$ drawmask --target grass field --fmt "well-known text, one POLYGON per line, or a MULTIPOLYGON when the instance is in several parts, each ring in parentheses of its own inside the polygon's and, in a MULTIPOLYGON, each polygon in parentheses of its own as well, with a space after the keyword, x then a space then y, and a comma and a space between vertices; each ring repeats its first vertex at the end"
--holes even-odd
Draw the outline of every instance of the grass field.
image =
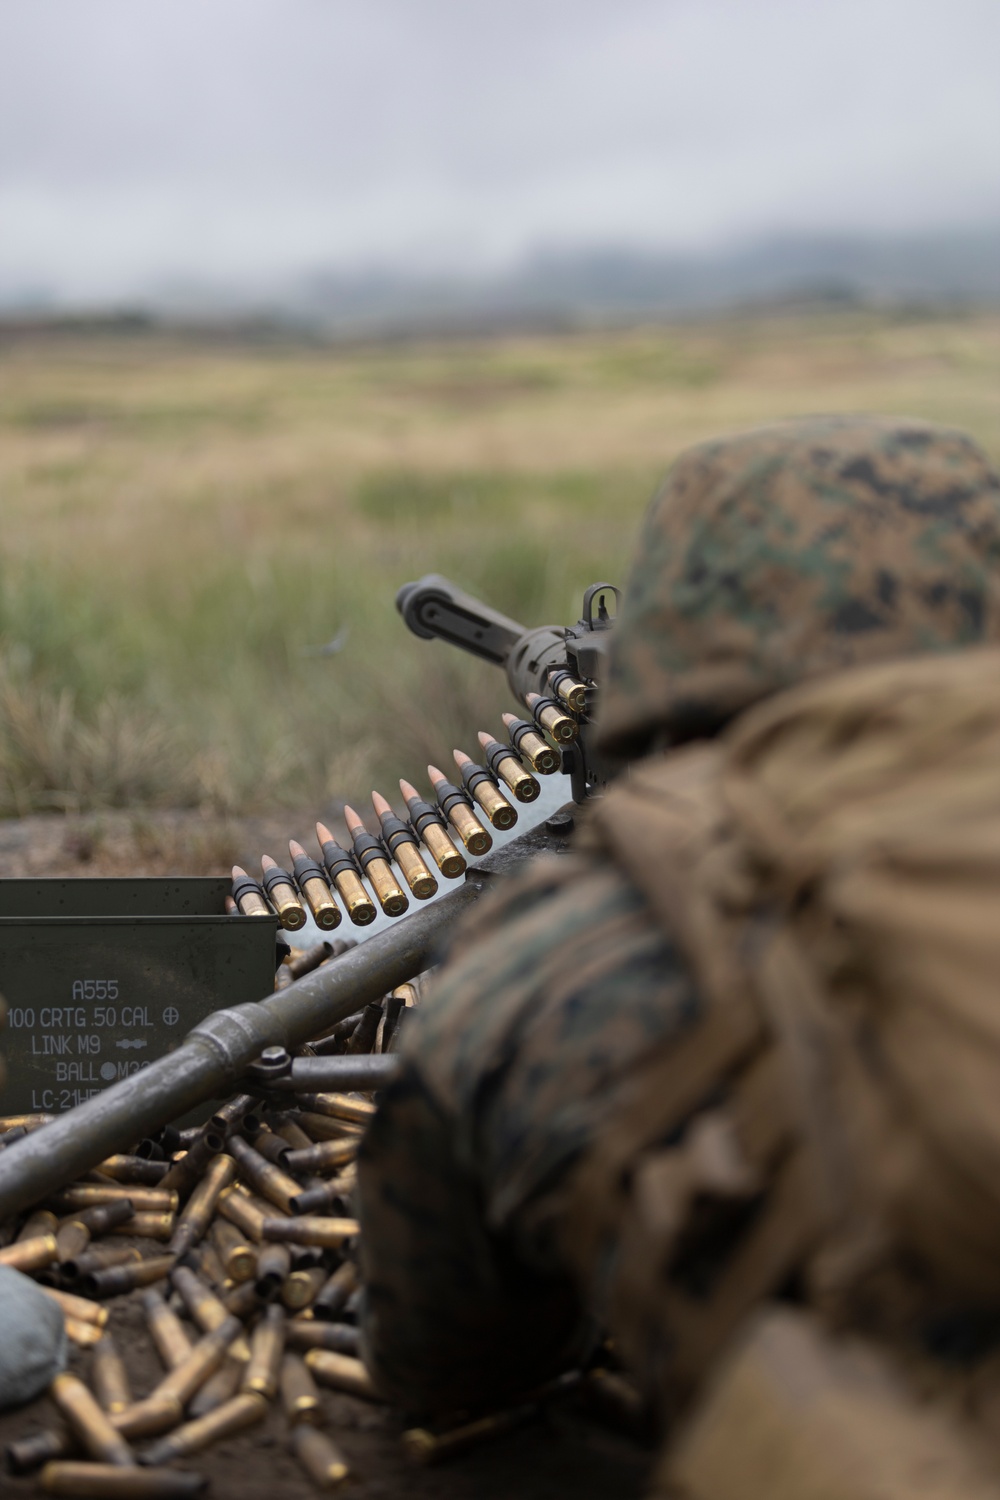
POLYGON ((202 345, 159 337, 9 339, 0 345, 0 814, 110 806, 204 806, 217 812, 365 797, 374 784, 392 794, 398 774, 420 778, 427 758, 441 762, 510 706, 502 674, 407 633, 392 606, 398 584, 428 571, 441 571, 527 624, 575 619, 583 586, 597 577, 621 582, 637 522, 657 478, 684 445, 721 431, 800 412, 846 410, 910 414, 964 426, 1000 461, 1000 316, 904 317, 835 313, 604 333, 338 348, 202 345), (334 656, 310 650, 345 628, 347 644, 334 656))

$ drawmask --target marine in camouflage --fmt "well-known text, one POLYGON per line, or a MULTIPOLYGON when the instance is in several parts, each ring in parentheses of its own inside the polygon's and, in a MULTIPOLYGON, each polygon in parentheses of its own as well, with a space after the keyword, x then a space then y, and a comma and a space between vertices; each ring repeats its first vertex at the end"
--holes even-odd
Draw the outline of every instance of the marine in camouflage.
MULTIPOLYGON (((635 1106, 635 1080, 652 1054, 668 1053, 704 1026, 705 1002, 678 945, 626 872, 595 850, 585 831, 576 854, 543 862, 487 899, 460 929, 450 958, 404 1038, 402 1076, 386 1093, 359 1154, 367 1359, 384 1393, 409 1411, 442 1414, 503 1403, 565 1365, 606 1324, 621 1246, 607 1239, 581 1250, 571 1188, 611 1127, 635 1106)), ((624 755, 713 733, 748 705, 796 681, 854 663, 905 657, 1000 637, 1000 486, 979 452, 963 435, 906 421, 832 418, 792 423, 705 445, 680 458, 647 516, 619 624, 602 722, 606 745, 624 755)), ((648 1368, 638 1372, 647 1384, 662 1385, 648 1368)))

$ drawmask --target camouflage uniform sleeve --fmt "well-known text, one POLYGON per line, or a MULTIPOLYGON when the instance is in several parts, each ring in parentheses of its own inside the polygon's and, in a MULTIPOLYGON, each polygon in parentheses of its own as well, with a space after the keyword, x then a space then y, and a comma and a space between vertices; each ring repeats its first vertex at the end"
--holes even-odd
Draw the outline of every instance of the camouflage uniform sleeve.
POLYGON ((359 1178, 367 1305, 365 1319, 366 1355, 382 1391, 409 1410, 445 1412, 500 1403, 564 1367, 588 1337, 580 1302, 551 1231, 559 1190, 568 1171, 616 1107, 617 1089, 648 1051, 688 1026, 697 1011, 697 998, 674 947, 656 926, 641 895, 620 873, 581 854, 543 861, 487 901, 460 932, 455 955, 412 1023, 403 1045, 404 1075, 387 1093, 362 1147, 359 1178))

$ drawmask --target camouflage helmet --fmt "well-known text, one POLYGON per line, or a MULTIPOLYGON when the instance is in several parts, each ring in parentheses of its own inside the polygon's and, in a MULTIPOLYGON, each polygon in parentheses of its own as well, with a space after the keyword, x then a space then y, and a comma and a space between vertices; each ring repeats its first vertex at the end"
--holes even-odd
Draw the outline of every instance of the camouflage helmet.
POLYGON ((844 666, 1000 639, 1000 483, 980 450, 961 432, 900 418, 828 417, 792 421, 699 445, 679 457, 647 512, 621 612, 599 726, 601 748, 611 755, 634 756, 653 746, 710 734, 750 703, 804 678, 844 666))

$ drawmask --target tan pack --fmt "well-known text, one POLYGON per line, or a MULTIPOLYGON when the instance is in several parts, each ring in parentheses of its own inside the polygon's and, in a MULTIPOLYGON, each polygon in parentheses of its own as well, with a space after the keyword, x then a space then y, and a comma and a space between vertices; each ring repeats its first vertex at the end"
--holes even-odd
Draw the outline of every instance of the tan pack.
POLYGON ((863 1247, 886 1242, 920 1258, 940 1285, 971 1304, 1000 1303, 1000 651, 990 648, 852 670, 779 695, 745 714, 721 741, 648 760, 595 806, 591 833, 639 885, 697 976, 705 1008, 699 1024, 636 1075, 631 1102, 581 1169, 575 1187, 581 1255, 593 1256, 617 1213, 622 1254, 608 1312, 641 1343, 655 1297, 672 1335, 670 1384, 691 1388, 744 1313, 822 1245, 841 1246, 844 1264, 863 1247), (697 1298, 669 1273, 698 1201, 763 1193, 764 1201, 707 1293, 697 1298))

